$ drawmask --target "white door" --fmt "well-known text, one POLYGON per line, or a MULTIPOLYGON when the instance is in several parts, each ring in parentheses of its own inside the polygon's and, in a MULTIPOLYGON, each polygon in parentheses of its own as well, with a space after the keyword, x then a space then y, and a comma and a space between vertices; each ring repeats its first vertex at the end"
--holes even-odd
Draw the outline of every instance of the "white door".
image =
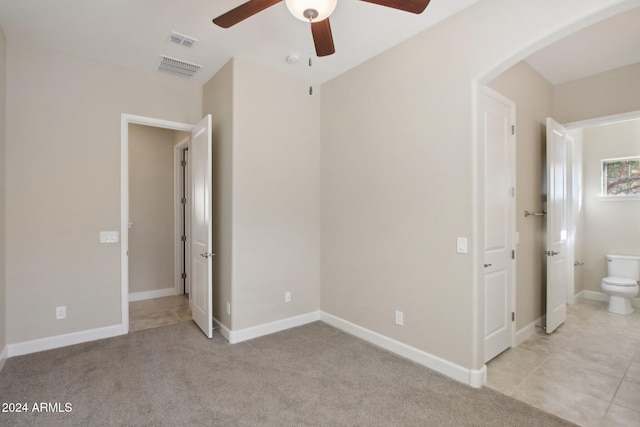
POLYGON ((566 129, 551 118, 547 118, 546 124, 547 128, 546 154, 547 170, 546 176, 547 182, 547 232, 546 239, 547 275, 546 300, 546 332, 551 333, 566 320, 567 289, 568 283, 568 265, 573 262, 569 257, 567 251, 568 228, 567 224, 568 182, 567 175, 568 159, 568 148, 569 140, 566 129))
POLYGON ((207 115, 192 131, 191 144, 188 151, 191 176, 191 240, 190 263, 191 291, 189 295, 193 319, 209 339, 212 337, 212 264, 212 210, 211 179, 212 175, 211 138, 212 132, 211 115, 207 115))
POLYGON ((480 128, 482 132, 484 164, 484 210, 484 329, 485 345, 484 355, 485 363, 512 345, 513 318, 514 258, 515 212, 515 104, 489 89, 484 88, 480 128))

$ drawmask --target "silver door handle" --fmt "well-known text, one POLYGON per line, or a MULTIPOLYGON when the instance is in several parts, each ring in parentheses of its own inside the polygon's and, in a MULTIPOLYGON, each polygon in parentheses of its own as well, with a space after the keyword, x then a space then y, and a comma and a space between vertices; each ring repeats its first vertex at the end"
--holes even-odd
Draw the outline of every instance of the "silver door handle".
POLYGON ((559 251, 555 251, 551 250, 552 251, 544 251, 544 254, 548 256, 554 256, 559 254, 559 251))
POLYGON ((491 264, 484 264, 485 269, 487 267, 489 267, 493 265, 491 264))
POLYGON ((206 252, 207 253, 201 253, 200 256, 201 256, 208 259, 209 258, 213 256, 215 256, 215 254, 214 253, 210 253, 206 252))

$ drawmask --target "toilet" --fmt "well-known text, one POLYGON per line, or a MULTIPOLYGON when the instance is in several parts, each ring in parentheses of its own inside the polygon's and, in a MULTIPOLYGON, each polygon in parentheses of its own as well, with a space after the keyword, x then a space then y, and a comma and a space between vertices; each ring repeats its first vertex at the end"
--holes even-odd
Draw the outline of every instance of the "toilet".
POLYGON ((618 255, 606 254, 607 264, 607 273, 608 277, 603 278, 601 282, 601 289, 610 296, 608 310, 609 312, 619 314, 629 314, 633 312, 631 304, 631 299, 637 295, 639 291, 638 280, 640 280, 640 256, 618 255))

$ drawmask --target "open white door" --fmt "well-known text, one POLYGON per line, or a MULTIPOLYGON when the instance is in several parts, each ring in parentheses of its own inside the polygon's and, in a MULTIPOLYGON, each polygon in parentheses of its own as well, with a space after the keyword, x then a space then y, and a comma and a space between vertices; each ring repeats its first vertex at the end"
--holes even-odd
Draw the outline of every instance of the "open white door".
POLYGON ((191 230, 190 273, 191 281, 190 304, 192 312, 192 317, 195 322, 210 339, 213 335, 212 322, 212 255, 212 207, 211 185, 212 171, 211 143, 212 133, 212 122, 211 115, 207 115, 192 131, 192 137, 189 154, 191 169, 191 230))
POLYGON ((484 362, 490 360, 500 353, 512 346, 514 318, 513 301, 515 269, 514 263, 515 209, 515 106, 512 102, 486 87, 482 95, 481 107, 480 130, 482 134, 484 165, 484 201, 483 205, 484 233, 484 362))
POLYGON ((568 151, 569 139, 566 129, 551 118, 547 118, 546 124, 547 128, 546 154, 547 170, 547 233, 546 238, 547 274, 546 303, 546 332, 551 333, 566 320, 567 289, 568 283, 568 267, 572 262, 567 253, 568 235, 568 223, 567 219, 568 193, 568 151))

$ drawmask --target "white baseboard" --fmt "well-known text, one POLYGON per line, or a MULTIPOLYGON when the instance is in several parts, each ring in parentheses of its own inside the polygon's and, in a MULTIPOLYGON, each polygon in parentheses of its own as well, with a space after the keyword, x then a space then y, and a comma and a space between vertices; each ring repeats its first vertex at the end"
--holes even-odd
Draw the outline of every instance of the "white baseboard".
MULTIPOLYGON (((609 302, 609 296, 602 292, 586 290, 583 290, 576 295, 576 298, 581 298, 598 301, 609 302)), ((640 308, 640 298, 636 297, 631 298, 631 304, 633 307, 640 308)))
POLYGON ((177 295, 175 287, 170 287, 172 288, 167 288, 149 291, 145 291, 129 293, 129 302, 144 300, 162 297, 177 295))
POLYGON ((8 348, 6 345, 0 353, 0 372, 1 372, 3 368, 8 357, 8 348))
POLYGON ((13 344, 8 344, 7 356, 10 357, 23 355, 51 349, 58 348, 81 343, 122 335, 127 333, 122 324, 77 332, 13 344))
MULTIPOLYGON (((288 318, 256 326, 234 331, 235 330, 227 330, 228 336, 228 341, 233 344, 281 331, 295 327, 300 326, 316 321, 320 320, 320 311, 309 313, 288 318)), ((224 332, 220 332, 224 335, 224 332)))
POLYGON ((515 340, 514 347, 518 346, 528 339, 530 337, 535 334, 536 325, 543 325, 543 317, 541 317, 527 325, 516 332, 515 336, 515 340))
POLYGON ((321 312, 320 320, 343 331, 369 342, 445 375, 456 380, 474 387, 481 387, 486 381, 486 367, 484 366, 478 370, 471 370, 455 364, 451 362, 385 336, 327 313, 321 312))

